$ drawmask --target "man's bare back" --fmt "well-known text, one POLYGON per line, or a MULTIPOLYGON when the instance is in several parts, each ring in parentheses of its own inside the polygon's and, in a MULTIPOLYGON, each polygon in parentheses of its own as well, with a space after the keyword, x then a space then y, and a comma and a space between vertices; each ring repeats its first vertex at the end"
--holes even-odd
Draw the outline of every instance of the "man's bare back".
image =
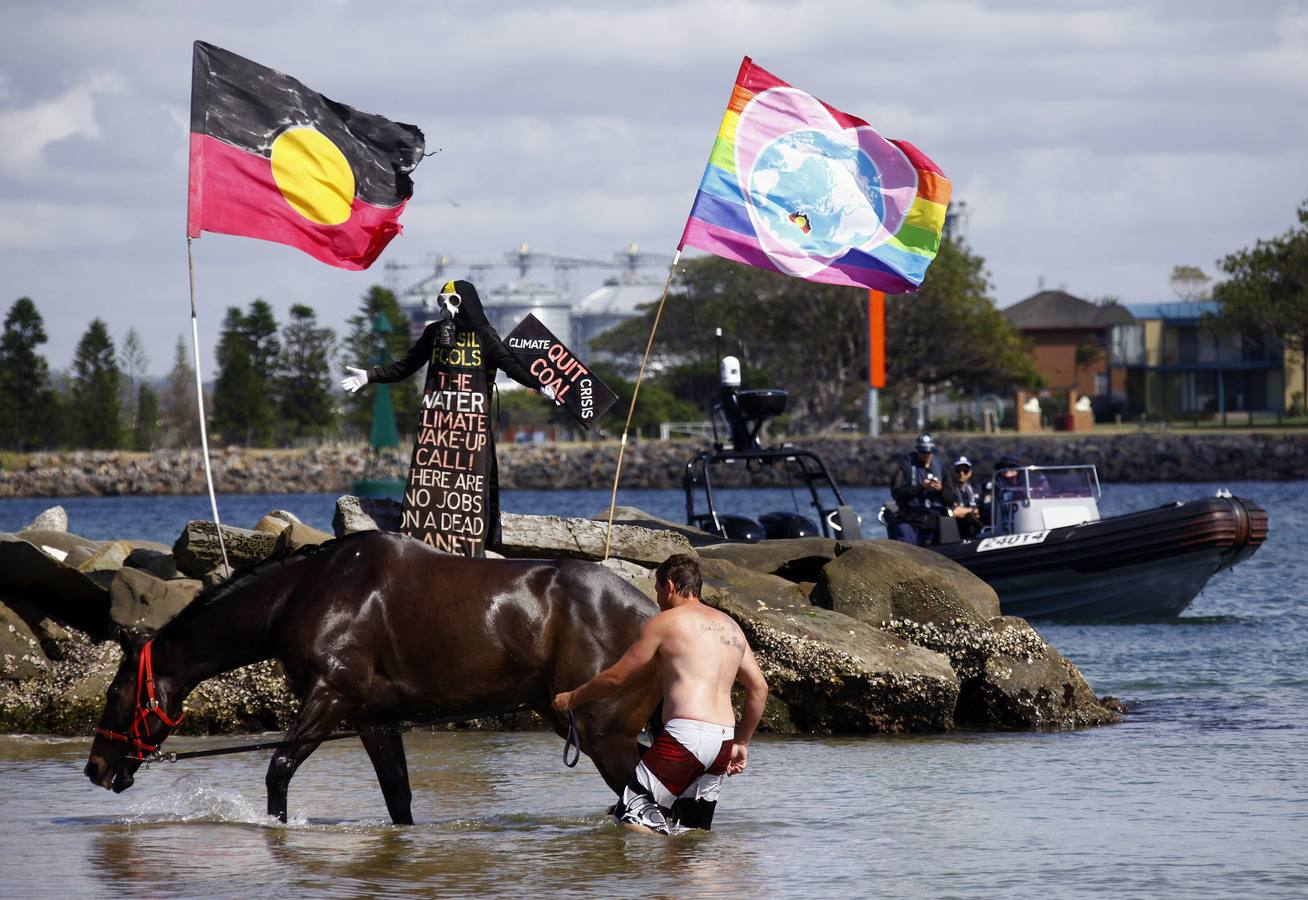
POLYGON ((736 774, 746 769, 748 746, 761 718, 768 687, 744 635, 732 618, 700 602, 698 567, 686 557, 673 556, 660 569, 681 558, 695 570, 693 589, 682 592, 668 579, 656 578, 656 599, 662 611, 647 622, 638 639, 618 662, 575 690, 558 693, 552 705, 563 713, 582 703, 609 696, 635 672, 656 661, 663 680, 663 720, 692 719, 734 729, 734 744, 727 774, 736 774), (738 681, 744 689, 745 701, 740 720, 737 724, 731 700, 732 683, 738 681))
POLYGON ((659 613, 646 627, 659 639, 657 658, 663 682, 663 715, 665 719, 686 718, 734 727, 735 716, 731 701, 731 690, 748 646, 740 627, 728 616, 697 601, 659 613))
POLYGON ((631 675, 657 663, 663 682, 663 727, 640 760, 614 814, 625 827, 669 833, 671 825, 710 829, 723 777, 743 772, 747 766, 748 746, 762 715, 768 687, 741 629, 730 617, 700 602, 702 580, 698 564, 691 556, 677 554, 668 558, 655 572, 656 600, 662 611, 651 619, 621 659, 574 690, 557 693, 552 706, 565 713, 581 704, 612 695, 631 675), (740 722, 736 723, 731 696, 732 684, 739 681, 744 689, 744 705, 740 722))

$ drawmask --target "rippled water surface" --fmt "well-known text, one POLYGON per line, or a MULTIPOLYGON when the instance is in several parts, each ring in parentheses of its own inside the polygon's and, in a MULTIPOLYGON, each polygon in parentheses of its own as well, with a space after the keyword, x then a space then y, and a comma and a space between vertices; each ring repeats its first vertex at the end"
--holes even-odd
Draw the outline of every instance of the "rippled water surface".
MULTIPOLYGON (((407 736, 417 827, 390 827, 365 753, 352 740, 325 745, 302 767, 291 787, 292 822, 284 827, 263 818, 265 753, 190 761, 150 769, 122 796, 92 788, 82 775, 88 739, 1 736, 0 896, 338 896, 571 895, 660 896, 1159 897, 1308 896, 1308 628, 1304 605, 1308 482, 1227 484, 1271 512, 1271 538, 1252 560, 1215 578, 1180 621, 1145 625, 1040 625, 1041 631, 1084 672, 1096 690, 1122 698, 1132 711, 1121 726, 1073 733, 837 738, 758 738, 747 773, 728 782, 713 833, 671 839, 618 831, 602 815, 611 798, 589 764, 563 769, 560 741, 547 734, 417 733, 407 736)), ((65 499, 73 530, 91 537, 132 536, 171 542, 185 519, 207 515, 206 498, 65 499)), ((220 498, 224 520, 247 526, 272 507, 288 508, 319 527, 329 526, 333 496, 220 498)), ((1218 485, 1107 485, 1105 515, 1211 494, 1218 485)), ((507 510, 591 514, 607 504, 603 492, 506 492, 507 510)), ((631 491, 620 500, 677 519, 682 502, 675 492, 631 491)), ((53 500, 0 501, 0 530, 15 530, 53 500)), ((786 491, 733 495, 731 509, 749 514, 790 505, 786 491)), ((848 497, 869 522, 885 491, 852 488, 848 497)), ((180 739, 170 749, 221 746, 232 738, 180 739)))

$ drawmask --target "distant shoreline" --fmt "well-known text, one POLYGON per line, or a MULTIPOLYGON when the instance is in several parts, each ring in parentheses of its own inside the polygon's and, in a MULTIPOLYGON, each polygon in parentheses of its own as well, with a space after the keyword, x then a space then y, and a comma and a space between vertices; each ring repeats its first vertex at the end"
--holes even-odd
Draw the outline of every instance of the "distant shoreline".
MULTIPOLYGON (((1231 480, 1290 480, 1308 478, 1308 433, 1249 432, 1227 433, 1135 433, 1025 436, 936 433, 944 464, 961 454, 969 457, 983 476, 1002 453, 1015 453, 1026 463, 1055 464, 1095 463, 1102 482, 1197 482, 1231 480)), ((143 452, 71 451, 0 456, 0 498, 82 496, 159 496, 203 494, 206 490, 199 450, 143 452)), ((305 450, 216 449, 210 452, 216 490, 223 493, 345 493, 363 474, 368 454, 363 446, 326 446, 305 450)), ((608 490, 612 483, 618 443, 612 442, 499 446, 500 484, 503 489, 570 490, 608 490)), ((899 458, 911 447, 911 435, 888 437, 832 436, 792 441, 819 453, 841 486, 881 486, 889 484, 899 458)), ((627 488, 680 488, 686 460, 702 447, 695 441, 643 441, 630 444, 624 459, 622 485, 627 488)), ((724 471, 721 485, 785 485, 784 472, 768 469, 756 475, 724 471)), ((387 451, 379 477, 405 477, 408 451, 387 451)))

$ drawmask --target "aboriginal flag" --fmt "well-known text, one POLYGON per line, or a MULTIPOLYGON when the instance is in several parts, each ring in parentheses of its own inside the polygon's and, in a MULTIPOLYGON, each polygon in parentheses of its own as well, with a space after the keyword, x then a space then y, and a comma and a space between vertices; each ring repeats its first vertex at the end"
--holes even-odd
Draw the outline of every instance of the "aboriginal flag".
POLYGON ((330 100, 291 77, 204 42, 194 42, 191 115, 188 237, 199 237, 202 231, 246 236, 292 245, 331 265, 357 270, 369 267, 401 228, 398 219, 413 189, 410 174, 424 156, 424 136, 417 127, 391 121, 330 100))

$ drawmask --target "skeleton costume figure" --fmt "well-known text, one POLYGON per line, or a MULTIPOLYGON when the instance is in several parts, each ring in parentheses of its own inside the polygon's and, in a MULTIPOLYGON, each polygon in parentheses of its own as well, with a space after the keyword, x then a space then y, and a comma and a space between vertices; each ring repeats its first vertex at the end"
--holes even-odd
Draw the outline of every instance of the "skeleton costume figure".
POLYGON ((406 379, 425 364, 427 371, 410 470, 406 485, 400 531, 444 551, 467 556, 481 556, 500 541, 498 474, 489 396, 499 369, 524 386, 538 389, 538 383, 507 349, 487 319, 475 287, 465 280, 446 282, 439 296, 442 318, 429 324, 405 357, 389 365, 365 370, 350 368, 342 387, 352 392, 368 382, 393 383, 406 379))

